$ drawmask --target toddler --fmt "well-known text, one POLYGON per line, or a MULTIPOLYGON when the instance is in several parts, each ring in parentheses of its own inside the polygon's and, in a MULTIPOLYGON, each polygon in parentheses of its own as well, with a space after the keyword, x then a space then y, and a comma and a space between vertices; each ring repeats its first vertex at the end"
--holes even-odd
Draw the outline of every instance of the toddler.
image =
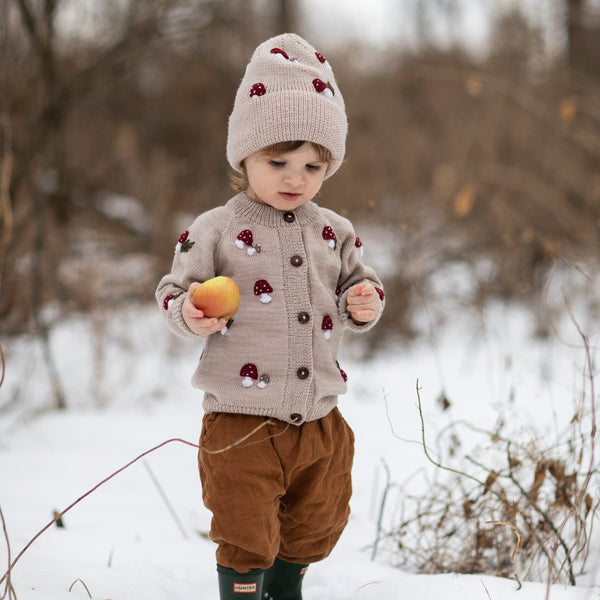
POLYGON ((239 192, 224 205, 201 214, 179 238, 171 271, 161 279, 155 294, 170 329, 182 336, 205 343, 192 383, 204 391, 204 415, 200 443, 199 466, 204 504, 212 513, 210 537, 215 542, 220 600, 300 600, 302 579, 309 564, 323 559, 331 553, 348 520, 354 435, 337 408, 338 396, 346 391, 346 375, 337 360, 343 331, 367 332, 377 321, 384 306, 384 291, 375 271, 362 263, 362 244, 348 220, 314 202, 323 182, 339 168, 344 158, 347 126, 344 102, 327 59, 299 36, 288 33, 271 38, 257 47, 241 81, 229 121, 226 158, 238 175, 234 184, 239 192), (190 301, 198 284, 219 275, 231 277, 240 287, 241 305, 233 319, 208 318, 190 301))

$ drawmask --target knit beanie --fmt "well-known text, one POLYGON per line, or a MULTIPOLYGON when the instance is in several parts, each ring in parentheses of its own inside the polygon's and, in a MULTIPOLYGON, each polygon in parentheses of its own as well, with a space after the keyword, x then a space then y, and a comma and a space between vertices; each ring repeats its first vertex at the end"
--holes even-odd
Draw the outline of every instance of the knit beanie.
POLYGON ((259 45, 254 52, 236 94, 233 110, 230 116, 227 143, 227 159, 235 171, 242 172, 241 163, 248 156, 270 145, 281 142, 302 140, 319 144, 331 151, 332 159, 326 177, 330 176, 340 167, 344 157, 347 123, 343 98, 336 84, 332 69, 325 57, 298 35, 289 32, 272 38, 259 45))

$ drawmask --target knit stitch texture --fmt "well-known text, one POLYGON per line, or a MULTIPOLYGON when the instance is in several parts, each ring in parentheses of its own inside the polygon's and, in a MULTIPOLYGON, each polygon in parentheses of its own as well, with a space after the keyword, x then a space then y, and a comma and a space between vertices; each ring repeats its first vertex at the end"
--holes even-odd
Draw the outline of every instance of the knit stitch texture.
POLYGON ((275 143, 300 140, 318 143, 331 151, 333 159, 325 176, 330 177, 341 165, 345 152, 345 142, 348 128, 343 97, 337 86, 331 66, 325 57, 303 39, 295 34, 286 33, 272 38, 259 45, 252 56, 236 94, 233 110, 230 116, 227 143, 227 158, 234 170, 241 171, 241 162, 250 155, 275 143))
POLYGON ((356 324, 347 312, 347 291, 357 283, 370 282, 381 290, 380 315, 384 305, 382 285, 374 270, 363 264, 359 245, 351 223, 334 212, 311 201, 290 212, 283 212, 249 199, 241 192, 223 206, 211 210, 197 217, 185 237, 187 251, 177 248, 171 272, 160 281, 155 295, 171 329, 179 335, 193 339, 203 339, 188 328, 181 315, 182 304, 190 284, 220 275, 233 278, 241 290, 241 305, 225 335, 219 333, 206 337, 204 351, 193 379, 193 385, 205 391, 204 408, 206 412, 226 412, 269 416, 298 425, 324 417, 337 405, 337 396, 346 391, 346 381, 337 361, 343 331, 349 329, 360 332, 371 328, 379 317, 367 324, 356 324), (265 303, 255 291, 256 282, 265 279, 273 290, 265 303), (248 364, 255 368, 255 377, 246 377, 241 373, 248 364), (329 227, 334 234, 335 240, 323 234, 329 227), (332 326, 327 332, 324 328, 330 321, 332 326))

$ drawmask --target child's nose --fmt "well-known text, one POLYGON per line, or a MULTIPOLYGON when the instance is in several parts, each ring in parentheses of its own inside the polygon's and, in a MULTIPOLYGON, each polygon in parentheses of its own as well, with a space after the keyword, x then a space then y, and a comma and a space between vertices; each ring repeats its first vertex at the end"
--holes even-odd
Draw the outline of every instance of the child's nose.
POLYGON ((285 182, 291 185, 300 185, 303 181, 303 175, 301 172, 293 171, 288 171, 285 176, 284 179, 285 182))

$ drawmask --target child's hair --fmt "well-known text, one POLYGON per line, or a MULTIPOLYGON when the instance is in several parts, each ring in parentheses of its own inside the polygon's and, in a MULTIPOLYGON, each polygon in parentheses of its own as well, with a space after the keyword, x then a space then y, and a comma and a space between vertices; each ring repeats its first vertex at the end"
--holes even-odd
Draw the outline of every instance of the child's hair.
MULTIPOLYGON (((279 142, 263 148, 260 152, 265 155, 274 156, 297 150, 306 142, 302 140, 293 141, 279 142)), ((230 175, 230 183, 232 188, 236 191, 245 191, 248 187, 248 181, 244 161, 242 161, 241 165, 243 173, 236 172, 230 175)), ((321 162, 325 163, 329 166, 332 160, 332 154, 328 149, 321 145, 313 142, 309 142, 317 152, 321 162)))

